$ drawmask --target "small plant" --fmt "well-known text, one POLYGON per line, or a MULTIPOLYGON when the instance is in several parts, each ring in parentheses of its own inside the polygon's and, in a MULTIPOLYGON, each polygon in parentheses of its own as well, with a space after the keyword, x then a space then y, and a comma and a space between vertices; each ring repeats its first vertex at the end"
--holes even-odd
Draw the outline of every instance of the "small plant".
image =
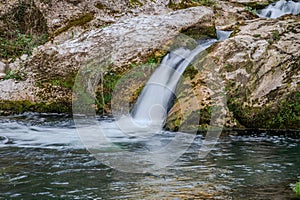
POLYGON ((297 182, 296 183, 293 187, 292 189, 299 198, 300 196, 300 180, 297 182))
POLYGON ((11 58, 15 59, 19 57, 23 54, 26 54, 31 55, 32 50, 37 46, 41 45, 47 41, 47 35, 45 34, 41 35, 29 34, 23 34, 18 30, 7 33, 7 37, 3 37, 0 34, 0 58, 2 58, 6 59, 11 58))
POLYGON ((193 2, 196 2, 203 6, 213 6, 217 3, 213 0, 193 0, 193 2))
POLYGON ((278 30, 274 30, 273 32, 272 30, 272 38, 274 41, 278 41, 280 39, 280 35, 278 30))
POLYGON ((14 71, 9 71, 4 78, 4 80, 13 79, 18 80, 22 80, 23 79, 22 74, 18 71, 16 71, 12 70, 14 71))
POLYGON ((245 8, 246 11, 255 15, 257 15, 257 10, 252 8, 253 7, 247 6, 245 8))

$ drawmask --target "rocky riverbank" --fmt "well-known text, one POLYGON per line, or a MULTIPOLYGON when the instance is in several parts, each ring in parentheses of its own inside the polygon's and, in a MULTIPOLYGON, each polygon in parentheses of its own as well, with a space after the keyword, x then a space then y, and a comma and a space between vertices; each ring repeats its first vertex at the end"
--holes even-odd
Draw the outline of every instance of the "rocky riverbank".
MULTIPOLYGON (((39 42, 31 43, 29 50, 15 55, 16 50, 7 51, 12 44, 2 42, 1 52, 0 110, 2 114, 30 111, 43 112, 72 112, 72 90, 75 78, 79 69, 86 65, 98 63, 104 58, 106 62, 100 65, 101 80, 96 88, 96 97, 95 108, 100 113, 111 113, 110 102, 115 85, 126 72, 142 64, 157 65, 178 34, 182 33, 197 40, 206 36, 216 37, 214 29, 233 30, 231 37, 210 47, 205 57, 188 69, 184 76, 183 84, 190 87, 178 87, 178 99, 170 112, 166 127, 175 130, 188 118, 201 114, 200 122, 195 121, 194 125, 203 128, 209 126, 213 109, 220 107, 225 118, 225 127, 253 128, 300 129, 300 90, 299 86, 300 78, 299 48, 300 44, 300 16, 284 16, 278 19, 260 19, 255 14, 255 9, 264 7, 270 1, 166 1, 129 1, 114 2, 102 0, 84 1, 34 0, 28 2, 10 0, 0 5, 0 29, 4 34, 0 36, 3 42, 9 40, 8 32, 17 28, 20 32, 10 36, 22 41, 20 35, 26 39, 29 34, 32 41, 34 36, 48 35, 41 46, 39 42), (35 23, 24 24, 21 12, 35 23), (197 97, 199 105, 195 106, 192 95, 197 97), (7 19, 11 19, 13 23, 9 27, 7 19)), ((127 98, 134 102, 144 82, 137 81, 127 92, 127 98)))

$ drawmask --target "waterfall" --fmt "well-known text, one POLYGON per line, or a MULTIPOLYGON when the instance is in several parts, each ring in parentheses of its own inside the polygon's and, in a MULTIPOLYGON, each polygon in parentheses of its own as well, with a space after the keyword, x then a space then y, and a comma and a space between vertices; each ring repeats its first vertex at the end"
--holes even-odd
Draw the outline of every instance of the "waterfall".
POLYGON ((160 65, 151 76, 141 93, 133 109, 131 114, 134 120, 142 124, 150 125, 162 126, 167 116, 169 110, 175 97, 175 92, 177 85, 178 81, 188 65, 194 60, 197 55, 206 49, 219 40, 224 40, 230 36, 231 32, 225 31, 217 31, 218 40, 216 39, 206 39, 198 41, 198 45, 195 49, 191 50, 183 48, 182 47, 168 53, 163 59, 160 65))
POLYGON ((135 120, 155 124, 162 124, 167 115, 170 105, 174 97, 177 84, 181 76, 186 68, 193 60, 198 54, 209 47, 218 40, 214 39, 208 39, 210 40, 203 41, 193 50, 183 49, 185 48, 179 48, 167 54, 162 61, 160 65, 151 76, 141 93, 134 107, 132 112, 132 116, 135 120))
POLYGON ((290 0, 280 0, 276 2, 271 4, 265 8, 261 10, 258 11, 258 15, 259 17, 270 18, 277 18, 287 14, 291 14, 296 15, 300 13, 300 3, 299 1, 297 2, 290 0))

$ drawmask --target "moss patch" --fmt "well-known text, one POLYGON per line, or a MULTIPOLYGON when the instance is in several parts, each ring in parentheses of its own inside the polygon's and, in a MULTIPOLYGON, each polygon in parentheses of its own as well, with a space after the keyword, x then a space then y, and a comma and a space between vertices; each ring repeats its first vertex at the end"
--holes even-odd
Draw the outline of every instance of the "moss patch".
POLYGON ((52 34, 51 33, 51 38, 52 38, 62 33, 67 31, 68 30, 72 27, 77 26, 82 26, 94 19, 94 16, 92 14, 88 13, 87 13, 83 15, 82 15, 77 18, 71 20, 63 27, 59 29, 52 34))
POLYGON ((208 27, 194 27, 186 29, 182 31, 181 32, 181 33, 186 35, 196 40, 197 40, 209 37, 214 38, 216 38, 216 31, 215 26, 212 26, 208 27))
POLYGON ((213 6, 217 3, 213 0, 183 0, 178 3, 173 2, 175 1, 170 0, 168 4, 168 7, 174 10, 185 9, 190 7, 201 6, 213 6))
POLYGON ((129 0, 130 5, 133 7, 139 6, 143 6, 143 4, 138 0, 129 0))
POLYGON ((5 59, 12 58, 14 59, 18 57, 23 54, 26 54, 30 55, 34 47, 38 46, 45 43, 48 38, 48 31, 46 21, 43 15, 35 5, 33 0, 24 1, 20 0, 11 10, 11 11, 7 13, 0 17, 0 57, 5 59))
POLYGON ((229 110, 233 112, 234 116, 238 121, 242 125, 247 128, 256 128, 279 129, 300 129, 300 92, 294 92, 290 94, 276 105, 275 103, 271 106, 260 108, 254 108, 246 106, 242 106, 242 102, 233 98, 229 100, 228 104, 229 110))
POLYGON ((269 1, 264 1, 258 2, 252 1, 244 2, 243 5, 244 5, 250 9, 251 10, 262 9, 264 8, 273 2, 278 1, 276 0, 267 0, 269 1))
POLYGON ((10 101, 4 100, 6 101, 1 100, 3 101, 0 101, 0 114, 7 114, 18 113, 31 112, 52 113, 71 113, 72 109, 70 103, 60 102, 32 102, 24 100, 25 101, 10 101))

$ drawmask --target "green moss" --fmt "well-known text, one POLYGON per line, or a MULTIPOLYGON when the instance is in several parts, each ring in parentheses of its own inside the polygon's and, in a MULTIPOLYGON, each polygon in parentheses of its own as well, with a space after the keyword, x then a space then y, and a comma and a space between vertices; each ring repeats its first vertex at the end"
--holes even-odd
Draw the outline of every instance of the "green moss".
POLYGON ((278 30, 274 30, 273 32, 272 30, 272 37, 273 41, 278 41, 280 39, 280 35, 278 30))
POLYGON ((183 77, 187 78, 188 76, 190 80, 194 79, 194 78, 199 72, 199 70, 194 66, 189 65, 185 70, 183 74, 183 77))
POLYGON ((101 10, 105 9, 106 7, 107 9, 106 5, 103 4, 99 2, 99 3, 96 4, 95 7, 101 10))
POLYGON ((68 78, 63 79, 65 80, 56 79, 51 81, 50 84, 54 86, 59 86, 64 87, 70 89, 72 89, 74 84, 75 78, 76 77, 71 77, 71 76, 68 78))
MULTIPOLYGON (((296 92, 291 94, 285 99, 280 101, 279 106, 277 110, 277 112, 273 112, 272 118, 267 121, 267 128, 284 128, 282 129, 289 128, 300 129, 300 92, 296 92)), ((269 112, 269 109, 265 110, 269 112)))
POLYGON ((215 6, 216 4, 217 3, 213 0, 194 0, 192 1, 197 2, 202 6, 215 6))
POLYGON ((182 31, 181 32, 181 33, 186 35, 196 40, 197 40, 209 37, 214 38, 216 38, 216 31, 215 26, 212 26, 208 27, 203 27, 205 28, 197 27, 189 28, 182 31))
POLYGON ((80 26, 84 25, 92 20, 93 20, 94 16, 92 14, 88 13, 87 13, 83 15, 82 15, 75 19, 71 20, 63 27, 54 32, 51 36, 51 38, 52 38, 62 33, 67 31, 68 30, 72 27, 76 26, 80 26))
POLYGON ((225 67, 224 65, 226 72, 232 72, 236 70, 236 69, 237 68, 232 65, 227 63, 226 65, 225 63, 225 67))
POLYGON ((48 38, 48 33, 46 21, 39 9, 37 8, 32 0, 25 1, 19 0, 17 4, 7 13, 0 17, 1 26, 0 27, 0 58, 6 59, 10 58, 14 59, 18 57, 23 54, 27 54, 30 55, 34 47, 38 46, 45 43, 48 38))
POLYGON ((257 12, 256 8, 254 8, 250 6, 246 6, 245 9, 246 11, 254 15, 258 14, 257 13, 257 12))
POLYGON ((100 80, 101 84, 100 83, 100 87, 96 93, 96 101, 95 103, 97 112, 100 113, 104 114, 105 113, 109 113, 111 109, 111 101, 113 92, 116 85, 118 81, 122 76, 121 74, 113 73, 109 73, 103 77, 103 80, 100 80))
POLYGON ((298 183, 297 181, 292 189, 294 191, 296 195, 296 196, 300 197, 300 181, 298 181, 298 183))
POLYGON ((138 0, 129 0, 131 6, 135 7, 136 6, 143 6, 143 4, 138 0))
POLYGON ((271 106, 255 108, 242 105, 242 100, 238 98, 230 98, 228 104, 229 110, 233 112, 234 116, 238 121, 242 125, 248 128, 257 128, 280 129, 300 129, 300 92, 295 92, 290 94, 284 99, 279 102, 278 105, 274 104, 271 106))
POLYGON ((168 7, 174 10, 185 9, 190 7, 201 6, 215 6, 216 4, 217 3, 213 0, 183 0, 178 3, 173 2, 175 1, 170 0, 168 4, 168 7))
POLYGON ((243 2, 243 4, 247 7, 245 8, 251 10, 249 11, 254 11, 254 10, 256 11, 258 9, 262 9, 269 5, 271 3, 276 1, 278 0, 269 0, 267 1, 251 1, 243 2))
POLYGON ((13 101, 1 100, 0 103, 0 113, 4 113, 6 112, 9 114, 14 113, 33 112, 58 113, 71 113, 72 109, 70 103, 64 102, 32 102, 24 100, 25 101, 13 101))
POLYGON ((23 80, 23 76, 25 76, 19 71, 9 71, 4 78, 4 80, 12 79, 19 80, 23 80))
POLYGON ((41 0, 42 3, 49 4, 51 1, 52 0, 41 0))
POLYGON ((48 35, 46 34, 38 35, 32 34, 28 35, 26 34, 22 34, 17 30, 9 33, 12 35, 8 37, 6 36, 4 36, 4 37, 0 35, 0 58, 2 58, 6 59, 11 58, 14 60, 19 57, 23 54, 26 54, 31 55, 33 49, 38 46, 45 43, 48 39, 48 35))

